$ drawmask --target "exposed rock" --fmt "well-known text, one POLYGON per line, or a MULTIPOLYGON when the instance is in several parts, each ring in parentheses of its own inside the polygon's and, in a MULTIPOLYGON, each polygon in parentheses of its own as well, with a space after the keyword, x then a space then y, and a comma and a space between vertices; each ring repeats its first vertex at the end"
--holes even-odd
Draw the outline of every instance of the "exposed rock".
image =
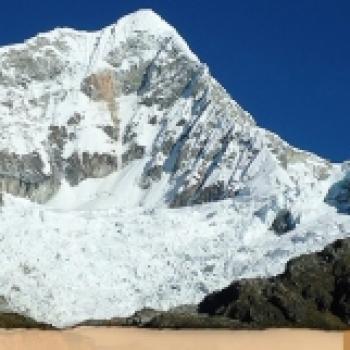
POLYGON ((22 155, 18 155, 14 153, 9 153, 4 151, 0 151, 0 192, 6 192, 14 195, 33 199, 41 203, 46 201, 54 192, 57 186, 55 179, 47 175, 43 171, 43 164, 40 156, 36 153, 22 155))
POLYGON ((63 161, 64 165, 64 170, 67 181, 73 186, 77 185, 83 180, 87 178, 99 178, 107 175, 114 171, 118 169, 118 159, 116 155, 110 154, 101 154, 97 153, 91 154, 84 152, 80 156, 78 153, 74 153, 67 159, 63 161))
MULTIPOLYGON (((118 169, 118 159, 116 155, 96 152, 92 154, 87 152, 78 153, 74 152, 66 159, 62 156, 64 147, 67 142, 69 136, 66 126, 50 126, 50 133, 49 138, 51 150, 51 160, 52 172, 51 176, 59 182, 63 176, 73 187, 86 178, 97 178, 105 176, 118 169)), ((72 123, 78 123, 81 119, 80 114, 76 114, 68 120, 72 123)), ((116 129, 111 126, 111 127, 106 130, 112 131, 116 129)))
POLYGON ((152 116, 150 117, 148 122, 150 123, 148 124, 155 125, 157 124, 157 117, 156 116, 152 116))
POLYGON ((147 308, 137 311, 137 312, 126 320, 126 324, 135 326, 144 327, 150 324, 150 323, 153 319, 161 314, 161 312, 153 309, 147 308))
MULTIPOLYGON (((67 126, 50 125, 49 128, 49 132, 48 139, 50 143, 51 148, 55 149, 56 148, 61 151, 67 140, 68 136, 67 126)), ((76 120, 75 116, 74 118, 73 116, 74 120, 76 120)), ((68 120, 71 120, 72 116, 71 118, 68 120)))
POLYGON ((332 186, 329 191, 325 199, 325 202, 337 208, 340 213, 346 214, 350 214, 350 174, 346 176, 342 180, 332 186))
POLYGON ((68 119, 67 124, 69 126, 74 126, 79 125, 79 124, 83 118, 83 116, 79 113, 74 113, 74 115, 68 119))
POLYGON ((18 178, 8 176, 10 177, 0 177, 0 191, 6 192, 17 196, 30 199, 39 203, 44 203, 51 198, 58 188, 60 184, 52 177, 45 177, 42 181, 38 182, 32 182, 18 178))
POLYGON ((239 323, 224 317, 210 317, 206 315, 200 314, 197 311, 197 305, 181 305, 164 312, 154 311, 150 315, 143 323, 136 323, 137 326, 148 328, 169 328, 173 329, 188 328, 236 328, 239 323))
POLYGON ((146 59, 148 50, 153 47, 158 45, 156 38, 143 31, 138 31, 126 41, 121 43, 119 47, 114 49, 109 52, 106 58, 106 61, 118 70, 118 81, 122 93, 127 94, 138 91, 143 83, 145 73, 152 60, 146 59), (125 61, 133 61, 134 57, 138 57, 138 62, 134 62, 130 66, 128 70, 120 69, 125 61))
POLYGON ((151 178, 154 181, 159 181, 161 178, 163 171, 163 167, 160 165, 154 165, 154 166, 148 169, 147 172, 147 176, 151 178))
POLYGON ((32 183, 38 183, 44 180, 46 176, 43 171, 43 164, 39 154, 35 153, 28 154, 22 155, 18 155, 14 153, 10 153, 5 151, 0 151, 0 176, 4 178, 7 177, 13 177, 21 179, 25 182, 32 183))
POLYGON ((114 126, 110 125, 105 125, 107 126, 102 126, 103 131, 112 139, 115 141, 118 141, 119 139, 119 129, 114 126))
MULTIPOLYGON (((23 155, 18 155, 14 153, 0 152, 0 191, 7 192, 17 196, 24 197, 42 203, 46 202, 58 189, 62 178, 65 178, 72 186, 76 185, 81 181, 87 178, 96 178, 108 175, 118 169, 118 161, 117 156, 113 154, 93 153, 83 152, 79 154, 75 152, 65 160, 62 156, 63 149, 69 137, 67 127, 63 126, 55 126, 51 125, 50 130, 49 138, 51 153, 50 165, 51 165, 50 173, 46 174, 43 171, 43 163, 39 154, 35 153, 23 155)), ((78 123, 81 117, 76 114, 70 119, 70 123, 78 123)))
POLYGON ((205 298, 199 305, 199 312, 214 316, 223 316, 239 322, 244 327, 257 328, 280 327, 298 327, 328 329, 350 329, 350 238, 343 240, 339 240, 328 246, 321 252, 301 256, 290 261, 287 265, 284 273, 276 277, 247 279, 235 282, 225 289, 213 293, 205 298))
POLYGON ((148 308, 143 309, 136 312, 132 315, 128 317, 118 317, 112 318, 108 320, 88 320, 81 323, 76 326, 128 326, 143 327, 147 327, 153 319, 163 312, 148 308))
POLYGON ((145 152, 145 147, 143 146, 137 145, 136 143, 132 143, 127 151, 123 153, 122 158, 123 165, 137 159, 141 159, 144 156, 145 152))
POLYGON ((13 313, 0 313, 0 329, 31 329, 50 330, 54 329, 54 327, 50 325, 43 323, 38 322, 31 318, 19 314, 13 313))
POLYGON ((85 78, 82 82, 81 86, 81 90, 90 98, 95 101, 103 101, 106 103, 111 115, 111 119, 115 127, 119 129, 118 106, 116 100, 120 93, 116 78, 114 72, 110 70, 105 70, 100 72, 94 73, 85 78))
POLYGON ((188 57, 182 53, 172 40, 167 39, 162 43, 162 47, 158 55, 147 67, 140 88, 138 89, 138 93, 141 98, 143 104, 149 106, 157 104, 163 109, 168 108, 182 95, 186 93, 186 89, 188 88, 191 81, 200 68, 199 64, 188 59, 188 57))
POLYGON ((286 209, 282 209, 277 213, 276 217, 273 222, 271 228, 277 235, 281 235, 286 233, 294 229, 295 227, 296 226, 291 213, 290 211, 286 209))
POLYGON ((201 314, 174 312, 169 311, 161 313, 150 320, 144 327, 149 328, 153 328, 160 329, 164 328, 177 329, 213 329, 218 328, 231 329, 235 329, 244 328, 237 321, 224 317, 219 316, 211 317, 201 314))
POLYGON ((225 189, 224 184, 222 181, 218 181, 218 182, 209 186, 205 187, 201 189, 197 192, 197 195, 193 202, 194 204, 198 204, 208 202, 217 201, 221 199, 225 196, 225 189))
POLYGON ((113 71, 104 71, 92 74, 84 79, 81 85, 81 88, 84 93, 92 99, 96 101, 100 101, 102 100, 109 103, 113 101, 117 94, 117 86, 115 77, 113 71))
POLYGON ((27 83, 34 79, 39 81, 52 80, 58 77, 64 69, 64 63, 59 55, 52 49, 45 47, 48 43, 41 42, 37 39, 37 43, 33 43, 26 49, 13 49, 8 52, 6 61, 3 68, 10 72, 12 67, 17 67, 14 71, 16 73, 12 78, 10 74, 3 78, 2 83, 7 77, 7 84, 14 84, 13 78, 17 84, 21 82, 23 87, 25 87, 27 83), (36 56, 35 54, 40 48, 45 56, 36 56))
POLYGON ((102 320, 87 320, 78 324, 77 324, 72 327, 114 327, 129 326, 127 323, 127 318, 117 317, 116 318, 112 318, 107 320, 100 319, 102 320))
POLYGON ((119 326, 161 329, 165 328, 174 329, 183 329, 190 328, 194 329, 209 328, 228 328, 235 329, 241 327, 239 323, 226 317, 212 317, 197 313, 197 306, 193 305, 185 305, 166 311, 159 311, 151 309, 144 309, 137 312, 132 316, 124 318, 113 318, 109 320, 92 320, 81 323, 79 326, 94 326, 98 327, 113 326, 119 326))

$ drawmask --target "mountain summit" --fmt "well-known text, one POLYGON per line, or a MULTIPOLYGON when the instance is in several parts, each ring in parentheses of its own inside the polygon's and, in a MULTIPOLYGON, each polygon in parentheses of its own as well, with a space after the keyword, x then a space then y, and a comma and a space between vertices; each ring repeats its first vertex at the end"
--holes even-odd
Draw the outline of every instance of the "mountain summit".
POLYGON ((35 37, 21 44, 0 48, 0 190, 3 194, 0 216, 0 290, 5 306, 39 320, 61 326, 76 323, 86 319, 128 315, 146 306, 163 309, 182 304, 198 302, 207 293, 225 286, 235 278, 262 276, 280 273, 289 259, 303 253, 320 249, 337 238, 346 237, 350 224, 348 212, 350 197, 347 164, 335 164, 290 146, 276 135, 256 125, 251 115, 242 109, 210 74, 207 66, 199 61, 176 30, 151 10, 141 10, 120 19, 116 24, 94 33, 61 28, 35 37))

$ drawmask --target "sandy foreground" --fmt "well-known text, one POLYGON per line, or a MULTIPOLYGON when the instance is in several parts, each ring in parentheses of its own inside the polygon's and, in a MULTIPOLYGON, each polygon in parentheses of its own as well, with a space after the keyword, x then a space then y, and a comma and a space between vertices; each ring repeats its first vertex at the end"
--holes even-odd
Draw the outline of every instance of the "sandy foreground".
POLYGON ((87 327, 72 330, 58 331, 32 331, 22 330, 0 331, 0 350, 104 350, 227 350, 308 350, 312 349, 323 350, 343 350, 343 332, 328 332, 301 330, 238 331, 192 330, 172 331, 147 330, 126 328, 97 328, 87 327))

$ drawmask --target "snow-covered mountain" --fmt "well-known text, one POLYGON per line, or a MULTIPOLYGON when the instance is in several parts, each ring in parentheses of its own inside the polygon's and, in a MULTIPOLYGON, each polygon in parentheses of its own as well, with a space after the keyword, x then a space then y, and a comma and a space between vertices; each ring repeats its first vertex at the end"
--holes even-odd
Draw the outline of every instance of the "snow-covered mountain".
POLYGON ((335 164, 290 146, 276 135, 256 125, 251 115, 242 109, 210 74, 207 66, 199 61, 176 31, 151 10, 142 10, 121 18, 116 24, 94 33, 63 28, 39 35, 21 44, 0 48, 0 190, 3 194, 0 216, 0 293, 4 307, 59 326, 73 324, 86 319, 128 315, 145 306, 163 309, 178 305, 197 302, 209 292, 225 286, 236 278, 271 275, 281 272, 289 259, 300 254, 321 249, 327 244, 350 233, 350 185, 348 164, 335 164))

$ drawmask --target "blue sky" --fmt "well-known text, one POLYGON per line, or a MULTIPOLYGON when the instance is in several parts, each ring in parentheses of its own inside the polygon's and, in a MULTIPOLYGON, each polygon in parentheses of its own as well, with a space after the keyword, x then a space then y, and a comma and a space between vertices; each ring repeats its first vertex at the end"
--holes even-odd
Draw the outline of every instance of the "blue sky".
POLYGON ((176 27, 202 61, 207 63, 212 73, 238 102, 255 117, 259 125, 274 131, 295 146, 312 151, 333 161, 342 161, 350 158, 350 0, 225 0, 186 0, 155 0, 151 1, 123 0, 45 0, 12 0, 1 3, 0 22, 0 45, 23 41, 39 32, 46 31, 58 26, 70 26, 78 29, 95 30, 112 23, 121 16, 140 8, 151 8, 176 27))

